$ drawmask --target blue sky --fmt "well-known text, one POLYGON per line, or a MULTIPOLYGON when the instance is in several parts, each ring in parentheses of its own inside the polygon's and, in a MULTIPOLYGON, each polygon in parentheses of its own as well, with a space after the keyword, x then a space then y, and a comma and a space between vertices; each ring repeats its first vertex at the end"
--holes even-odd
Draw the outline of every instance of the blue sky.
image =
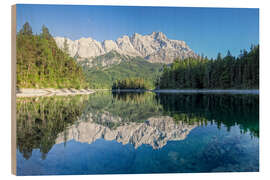
POLYGON ((241 49, 249 49, 252 44, 259 44, 259 9, 235 8, 197 8, 175 7, 138 7, 116 6, 85 6, 79 5, 75 6, 67 5, 17 5, 17 32, 27 20, 30 24, 34 33, 40 33, 43 24, 47 26, 53 36, 60 36, 67 37, 74 40, 83 37, 91 37, 99 41, 108 40, 110 39, 115 40, 119 37, 125 35, 131 35, 136 32, 140 34, 149 34, 156 30, 164 33, 171 39, 184 40, 196 53, 203 54, 209 57, 216 57, 217 53, 221 52, 224 56, 229 49, 234 56, 238 55, 241 49))

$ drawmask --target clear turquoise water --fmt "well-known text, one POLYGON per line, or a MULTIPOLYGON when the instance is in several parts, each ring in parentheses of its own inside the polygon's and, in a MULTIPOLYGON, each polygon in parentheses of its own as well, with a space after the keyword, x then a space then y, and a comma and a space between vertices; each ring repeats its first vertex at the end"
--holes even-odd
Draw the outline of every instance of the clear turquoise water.
POLYGON ((17 117, 18 121, 17 132, 17 175, 78 174, 91 174, 154 173, 182 173, 217 172, 253 172, 259 171, 259 100, 258 95, 232 95, 210 94, 160 94, 146 93, 138 94, 132 93, 117 94, 105 93, 98 93, 85 97, 41 98, 43 99, 27 98, 17 102, 17 117))

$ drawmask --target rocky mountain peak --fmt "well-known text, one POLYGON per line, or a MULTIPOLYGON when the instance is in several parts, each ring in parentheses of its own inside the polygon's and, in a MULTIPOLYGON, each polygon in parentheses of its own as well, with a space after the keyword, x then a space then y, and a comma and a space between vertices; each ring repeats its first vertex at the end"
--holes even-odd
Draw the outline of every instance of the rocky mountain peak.
POLYGON ((155 39, 160 40, 167 40, 168 39, 164 33, 160 32, 154 32, 150 35, 155 39))
POLYGON ((142 36, 142 35, 135 32, 132 37, 134 38, 138 38, 142 36))
MULTIPOLYGON (((136 33, 129 37, 130 36, 125 35, 119 38, 115 41, 111 40, 106 40, 102 42, 97 41, 91 38, 82 38, 78 40, 73 41, 67 38, 67 42, 69 47, 69 54, 72 56, 78 55, 78 60, 83 59, 90 59, 108 53, 113 50, 120 54, 127 55, 133 57, 139 56, 153 63, 163 63, 168 64, 173 62, 177 58, 183 59, 189 57, 198 57, 189 47, 184 41, 178 40, 174 40, 168 39, 164 33, 160 32, 153 32, 147 35, 143 35, 136 33)), ((55 37, 55 40, 59 48, 63 48, 65 38, 61 37, 55 37)))

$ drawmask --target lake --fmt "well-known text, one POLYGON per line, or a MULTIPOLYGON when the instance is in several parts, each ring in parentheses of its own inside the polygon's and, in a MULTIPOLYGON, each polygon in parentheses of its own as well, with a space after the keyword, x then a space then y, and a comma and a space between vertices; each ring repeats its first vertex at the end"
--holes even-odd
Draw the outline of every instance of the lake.
POLYGON ((62 97, 58 96, 31 98, 17 98, 17 175, 46 175, 69 174, 93 174, 178 173, 221 172, 259 172, 259 94, 216 94, 190 93, 116 92, 103 91, 88 95, 70 96, 62 97))

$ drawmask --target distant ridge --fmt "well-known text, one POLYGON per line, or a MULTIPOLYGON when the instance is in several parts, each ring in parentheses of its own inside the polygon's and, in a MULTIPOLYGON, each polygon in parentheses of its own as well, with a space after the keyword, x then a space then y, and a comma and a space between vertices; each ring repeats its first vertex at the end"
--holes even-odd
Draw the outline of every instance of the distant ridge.
POLYGON ((197 57, 193 50, 183 41, 177 40, 172 40, 168 39, 164 33, 160 32, 154 32, 147 35, 143 35, 135 33, 131 36, 125 35, 119 38, 115 41, 111 40, 107 40, 100 42, 91 38, 82 38, 74 41, 67 38, 61 37, 56 37, 54 38, 59 48, 64 49, 65 40, 68 47, 68 53, 73 57, 77 57, 78 60, 90 59, 110 52, 111 51, 115 51, 122 55, 126 55, 134 57, 138 56, 143 58, 153 63, 163 63, 168 64, 172 63, 175 58, 183 59, 189 57, 197 57))

